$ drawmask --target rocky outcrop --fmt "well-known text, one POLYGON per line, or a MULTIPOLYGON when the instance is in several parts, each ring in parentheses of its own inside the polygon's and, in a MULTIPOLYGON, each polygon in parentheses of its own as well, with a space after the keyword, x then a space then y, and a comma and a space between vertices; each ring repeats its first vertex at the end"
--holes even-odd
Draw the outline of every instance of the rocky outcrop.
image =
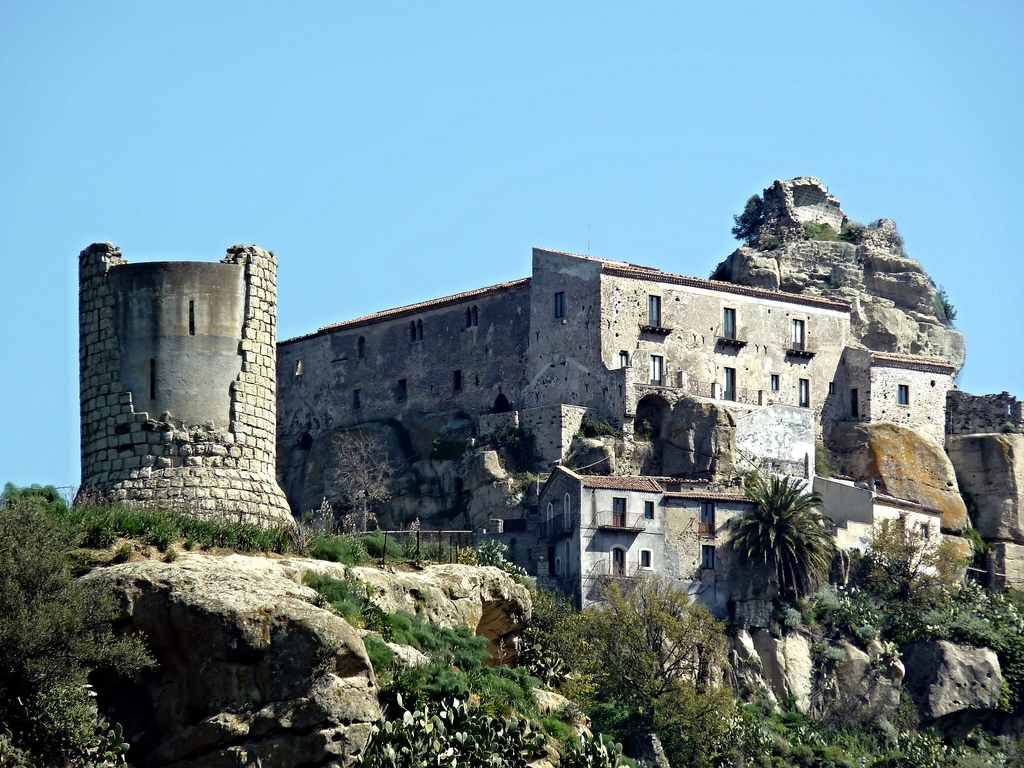
POLYGON ((664 474, 671 476, 709 478, 732 476, 735 472, 736 421, 732 413, 726 408, 709 401, 686 398, 678 402, 673 409, 665 431, 661 447, 661 468, 664 474))
POLYGON ((764 679, 768 681, 777 700, 783 701, 792 696, 797 710, 804 714, 810 712, 813 677, 814 672, 809 641, 803 634, 793 633, 780 638, 774 637, 762 628, 753 632, 751 636, 753 646, 760 660, 764 679))
POLYGON ((959 645, 945 641, 908 644, 901 649, 906 666, 905 686, 917 705, 922 720, 930 720, 965 711, 993 709, 997 706, 1003 681, 997 655, 990 649, 959 645))
POLYGON ((880 481, 880 490, 899 499, 907 500, 942 512, 941 523, 944 531, 960 532, 967 524, 967 510, 959 491, 953 466, 941 446, 929 437, 910 428, 887 422, 859 423, 837 423, 831 434, 830 447, 839 470, 859 481, 880 481))
POLYGON ((371 724, 380 718, 376 680, 360 636, 345 620, 311 602, 316 595, 295 578, 301 571, 285 561, 189 554, 172 563, 149 561, 122 564, 94 571, 86 577, 109 587, 120 598, 122 630, 142 635, 159 664, 129 683, 99 680, 94 683, 102 705, 124 726, 136 765, 217 766, 289 766, 350 765, 365 743, 371 724))
MULTIPOLYGON (((99 569, 86 576, 112 589, 121 604, 120 630, 143 635, 160 665, 130 681, 101 678, 95 684, 102 705, 125 727, 126 737, 133 745, 133 762, 143 766, 175 764, 178 768, 259 765, 270 767, 350 765, 365 743, 371 724, 380 718, 376 680, 359 631, 329 610, 316 606, 317 594, 301 582, 309 571, 344 579, 349 571, 371 586, 371 598, 387 612, 420 609, 429 620, 448 627, 465 623, 489 640, 495 654, 514 649, 513 638, 532 614, 528 592, 499 569, 455 565, 430 567, 419 573, 392 573, 299 558, 282 559, 183 552, 175 562, 140 561, 99 569)), ((410 665, 423 662, 410 648, 392 647, 410 665)))
POLYGON ((947 440, 947 451, 955 471, 960 489, 970 494, 976 507, 973 524, 985 539, 1024 544, 1024 439, 1024 435, 993 433, 953 436, 947 440))
POLYGON ((825 705, 828 710, 838 710, 853 714, 864 713, 878 714, 893 711, 898 708, 900 701, 900 687, 905 675, 905 669, 902 661, 896 660, 889 664, 876 663, 882 655, 882 646, 876 641, 870 644, 867 653, 845 639, 837 644, 846 654, 846 660, 840 663, 836 675, 836 684, 826 699, 825 705))
POLYGON ((464 623, 474 629, 475 634, 488 637, 488 651, 494 658, 495 663, 513 663, 516 657, 515 639, 532 616, 532 604, 528 591, 500 569, 452 564, 433 566, 422 572, 389 572, 360 567, 350 569, 356 576, 370 585, 372 600, 386 612, 406 611, 412 613, 421 612, 425 619, 443 626, 454 627, 464 623))
POLYGON ((587 473, 613 475, 617 474, 617 468, 615 438, 610 437, 598 438, 576 437, 570 446, 564 465, 571 469, 587 470, 587 473))
POLYGON ((940 357, 959 370, 964 362, 966 349, 963 335, 944 324, 936 314, 936 287, 920 263, 906 255, 894 222, 884 219, 871 226, 849 232, 852 242, 805 240, 804 223, 830 224, 837 233, 848 220, 836 201, 814 177, 802 177, 787 181, 777 181, 763 193, 765 221, 754 244, 739 248, 717 267, 714 279, 793 293, 841 299, 850 302, 852 339, 871 350, 940 357))

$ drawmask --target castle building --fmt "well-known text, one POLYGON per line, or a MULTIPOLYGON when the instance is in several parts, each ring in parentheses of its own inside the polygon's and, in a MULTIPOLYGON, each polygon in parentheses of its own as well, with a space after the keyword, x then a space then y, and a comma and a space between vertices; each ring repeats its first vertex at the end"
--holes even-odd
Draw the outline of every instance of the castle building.
POLYGON ((131 264, 110 243, 95 243, 80 253, 80 388, 82 480, 79 498, 131 503, 203 514, 216 513, 259 524, 291 524, 293 517, 275 478, 276 444, 276 258, 257 246, 234 246, 220 263, 170 262, 131 264))
POLYGON ((941 443, 946 427, 934 404, 944 400, 955 369, 940 360, 869 352, 852 346, 849 303, 667 273, 651 267, 534 248, 532 274, 528 278, 390 310, 329 326, 278 344, 280 472, 285 473, 321 434, 378 422, 457 424, 482 435, 509 424, 531 430, 548 467, 563 459, 585 416, 607 421, 631 437, 639 430, 652 441, 653 451, 636 469, 643 474, 704 477, 722 473, 680 433, 693 429, 693 403, 722 407, 735 423, 737 452, 756 461, 806 478, 814 460, 814 445, 838 420, 886 418, 920 424, 941 443))

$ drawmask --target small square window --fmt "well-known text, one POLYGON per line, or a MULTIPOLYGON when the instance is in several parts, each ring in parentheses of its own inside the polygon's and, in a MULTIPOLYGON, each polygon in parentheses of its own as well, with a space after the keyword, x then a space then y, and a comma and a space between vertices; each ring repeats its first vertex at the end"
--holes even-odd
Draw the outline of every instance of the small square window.
POLYGON ((619 358, 620 368, 626 368, 630 366, 630 361, 629 352, 622 350, 619 354, 619 358))
POLYGON ((640 550, 640 567, 643 568, 648 569, 652 568, 652 550, 640 550))
POLYGON ((361 389, 353 389, 353 409, 361 409, 363 403, 362 398, 362 394, 361 389))
POLYGON ((904 385, 900 384, 902 385, 898 385, 898 405, 909 405, 909 399, 910 401, 909 392, 909 385, 904 385))
POLYGON ((564 318, 566 314, 565 292, 557 292, 554 297, 555 303, 555 318, 564 318))
POLYGON ((770 374, 770 390, 774 392, 778 392, 780 387, 780 378, 778 374, 770 374))
POLYGON ((653 501, 644 501, 644 513, 645 519, 653 520, 655 515, 655 506, 653 501))
POLYGON ((710 545, 702 545, 701 550, 701 568, 705 570, 714 570, 715 566, 715 547, 710 545))

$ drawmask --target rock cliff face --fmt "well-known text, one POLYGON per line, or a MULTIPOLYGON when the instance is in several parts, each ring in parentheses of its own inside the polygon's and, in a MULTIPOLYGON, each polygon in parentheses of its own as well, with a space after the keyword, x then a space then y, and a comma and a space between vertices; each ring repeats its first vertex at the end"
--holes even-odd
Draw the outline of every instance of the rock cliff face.
POLYGON ((825 296, 850 302, 852 338, 870 350, 941 357, 960 370, 967 352, 963 335, 942 323, 936 315, 936 288, 921 263, 906 256, 894 222, 882 219, 872 226, 850 230, 850 242, 805 239, 804 223, 828 224, 837 232, 850 221, 816 178, 802 177, 787 181, 777 181, 764 192, 764 222, 754 242, 737 249, 719 265, 712 279, 794 293, 825 296))
POLYGON ((997 655, 990 649, 958 645, 945 641, 909 644, 901 649, 907 665, 905 685, 918 707, 922 720, 929 720, 965 711, 994 709, 998 702, 1003 680, 997 655))
POLYGON ((983 434, 952 436, 947 441, 947 450, 961 488, 972 496, 977 508, 973 524, 985 539, 1024 544, 1024 434, 983 434))
MULTIPOLYGON (((85 577, 106 584, 121 601, 120 630, 143 635, 160 665, 129 682, 105 678, 94 682, 102 704, 125 729, 134 764, 142 766, 174 765, 180 768, 255 766, 278 768, 352 765, 366 742, 371 724, 380 718, 377 683, 360 634, 339 616, 315 605, 316 594, 300 582, 309 571, 345 578, 345 566, 300 558, 280 559, 187 553, 171 563, 151 561, 127 563, 96 570, 85 577)), ((357 575, 372 586, 372 599, 386 610, 417 610, 417 600, 430 620, 449 627, 465 622, 497 645, 521 628, 532 612, 527 591, 498 569, 452 565, 429 568, 418 574, 396 574, 356 568, 357 575)))
POLYGON ((948 457, 938 443, 915 430, 888 422, 860 423, 847 422, 836 425, 831 435, 831 448, 842 472, 862 481, 881 480, 881 489, 893 496, 942 511, 941 525, 945 532, 960 532, 967 524, 967 510, 958 488, 956 475, 948 457))

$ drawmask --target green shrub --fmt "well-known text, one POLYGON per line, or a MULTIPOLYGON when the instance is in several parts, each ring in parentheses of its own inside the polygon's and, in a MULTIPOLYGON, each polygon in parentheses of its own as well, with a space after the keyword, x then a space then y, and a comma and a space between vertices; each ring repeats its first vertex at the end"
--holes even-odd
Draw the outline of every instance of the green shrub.
POLYGON ((374 728, 360 764, 364 768, 401 768, 431 765, 462 766, 488 766, 492 768, 526 768, 528 763, 544 755, 545 740, 541 734, 531 729, 529 722, 515 717, 496 719, 472 710, 464 700, 453 698, 433 707, 428 704, 414 711, 406 710, 396 719, 374 728))
POLYGON ((370 558, 377 560, 385 557, 385 537, 386 539, 386 558, 394 560, 400 560, 405 558, 405 552, 401 544, 393 537, 386 537, 384 531, 376 530, 361 538, 361 542, 370 558))
POLYGON ((396 658, 394 652, 382 641, 373 636, 368 636, 364 638, 364 644, 376 675, 380 676, 390 669, 396 658))
POLYGON ((805 222, 803 226, 806 239, 822 241, 834 241, 839 238, 832 226, 826 223, 805 222))
POLYGON ((780 247, 781 243, 780 238, 774 235, 767 235, 760 238, 758 242, 760 250, 765 251, 772 251, 780 247))
POLYGON ((365 546, 359 539, 347 536, 334 536, 322 535, 315 540, 309 554, 316 559, 342 563, 346 565, 357 565, 368 562, 370 558, 365 546))
POLYGON ((504 556, 508 548, 505 544, 492 539, 483 542, 476 550, 476 564, 483 566, 491 566, 499 568, 513 576, 520 577, 526 577, 527 573, 524 569, 506 560, 504 556))
POLYGON ((508 460, 513 463, 516 471, 521 472, 531 471, 539 459, 536 448, 535 436, 528 430, 519 427, 505 426, 492 433, 479 437, 479 444, 484 447, 490 447, 501 450, 508 460))
POLYGON ((431 447, 430 458, 437 461, 456 461, 464 455, 468 447, 468 442, 464 440, 439 437, 434 439, 431 447))
POLYGON ((936 286, 936 291, 933 306, 933 313, 937 319, 947 327, 955 327, 953 322, 957 316, 957 311, 951 303, 945 289, 940 286, 936 286))
POLYGON ((80 534, 66 520, 54 516, 51 510, 67 508, 41 494, 7 495, 0 505, 0 636, 0 718, 12 732, 11 743, 51 763, 85 759, 100 749, 105 731, 86 683, 90 670, 103 668, 127 675, 154 663, 138 637, 114 638, 111 625, 118 613, 113 596, 97 583, 73 578, 70 551, 79 544, 80 534))
POLYGON ((584 417, 581 423, 580 432, 583 436, 590 438, 609 436, 618 438, 622 436, 622 431, 603 420, 584 417))
POLYGON ((865 227, 861 223, 853 221, 849 221, 843 225, 837 239, 845 242, 854 243, 858 242, 860 236, 865 227))

